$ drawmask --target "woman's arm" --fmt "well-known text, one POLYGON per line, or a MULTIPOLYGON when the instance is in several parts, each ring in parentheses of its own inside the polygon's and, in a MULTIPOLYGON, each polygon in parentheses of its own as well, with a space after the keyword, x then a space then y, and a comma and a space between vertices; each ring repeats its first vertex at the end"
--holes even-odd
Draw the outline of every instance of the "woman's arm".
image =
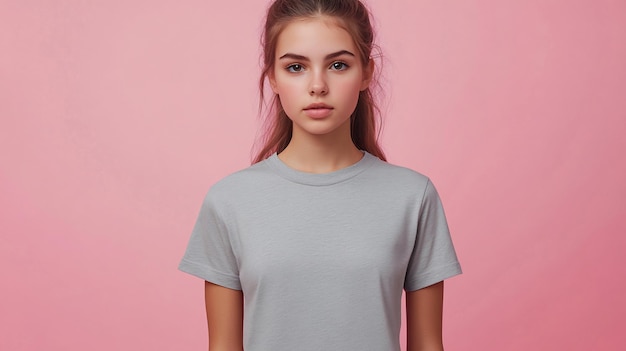
POLYGON ((243 351, 243 295, 241 291, 227 288, 205 281, 205 299, 209 339, 209 351, 243 351))
POLYGON ((443 351, 442 330, 443 296, 443 281, 422 289, 406 293, 407 337, 407 351, 443 351))

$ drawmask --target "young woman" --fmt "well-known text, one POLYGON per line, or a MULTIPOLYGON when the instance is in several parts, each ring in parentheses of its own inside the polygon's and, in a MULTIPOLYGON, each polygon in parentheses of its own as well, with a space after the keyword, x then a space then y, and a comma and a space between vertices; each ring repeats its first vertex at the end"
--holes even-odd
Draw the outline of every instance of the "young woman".
POLYGON ((266 81, 273 92, 273 112, 265 143, 252 166, 228 176, 213 186, 205 198, 180 269, 204 279, 210 351, 240 350, 253 351, 359 350, 400 351, 401 295, 406 290, 408 350, 442 350, 442 322, 443 280, 461 272, 437 192, 428 178, 416 172, 386 163, 376 140, 375 106, 370 89, 374 76, 373 35, 367 10, 359 0, 277 0, 269 7, 263 39, 265 65, 261 78, 261 98, 266 81))

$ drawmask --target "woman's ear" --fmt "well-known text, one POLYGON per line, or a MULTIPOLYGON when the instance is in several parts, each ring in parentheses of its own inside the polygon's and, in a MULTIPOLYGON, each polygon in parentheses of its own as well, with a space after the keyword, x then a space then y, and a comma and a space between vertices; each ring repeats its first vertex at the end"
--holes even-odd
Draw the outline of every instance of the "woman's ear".
POLYGON ((364 68, 364 72, 362 84, 360 90, 362 91, 368 88, 371 81, 373 77, 375 66, 374 59, 370 58, 367 64, 364 68))

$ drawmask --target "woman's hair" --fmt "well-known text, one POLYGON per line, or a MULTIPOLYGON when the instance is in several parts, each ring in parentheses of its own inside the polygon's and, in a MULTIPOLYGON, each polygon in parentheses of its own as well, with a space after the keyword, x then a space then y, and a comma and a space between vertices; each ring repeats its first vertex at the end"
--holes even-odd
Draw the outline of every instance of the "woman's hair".
MULTIPOLYGON (((332 17, 351 35, 358 50, 359 57, 365 68, 372 58, 372 51, 377 48, 374 43, 374 34, 367 8, 358 0, 275 0, 268 10, 262 39, 263 53, 263 67, 259 82, 260 94, 260 108, 265 103, 265 83, 274 68, 278 38, 283 29, 293 21, 305 18, 314 18, 324 16, 332 17)), ((370 87, 360 92, 356 108, 350 118, 352 140, 356 147, 372 154, 383 160, 387 160, 377 141, 379 133, 377 122, 380 117, 380 112, 375 102, 370 87)), ((274 94, 269 104, 262 137, 262 146, 256 154, 252 163, 260 162, 275 153, 283 151, 291 141, 293 125, 283 109, 277 95, 274 94)), ((372 79, 371 85, 377 85, 376 79, 372 79)))

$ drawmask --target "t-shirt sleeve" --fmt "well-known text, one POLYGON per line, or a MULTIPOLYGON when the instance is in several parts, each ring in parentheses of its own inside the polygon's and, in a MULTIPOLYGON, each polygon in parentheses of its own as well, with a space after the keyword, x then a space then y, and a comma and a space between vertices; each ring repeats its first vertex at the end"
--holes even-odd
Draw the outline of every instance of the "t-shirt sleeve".
POLYGON ((229 235, 228 228, 218 210, 218 204, 210 190, 204 200, 194 227, 185 253, 179 265, 179 270, 193 275, 215 284, 237 290, 241 290, 237 261, 234 252, 231 238, 229 235))
POLYGON ((405 282, 405 290, 412 291, 426 287, 461 273, 461 269, 451 238, 442 204, 436 189, 429 180, 427 183, 419 214, 415 244, 409 262, 405 282))

